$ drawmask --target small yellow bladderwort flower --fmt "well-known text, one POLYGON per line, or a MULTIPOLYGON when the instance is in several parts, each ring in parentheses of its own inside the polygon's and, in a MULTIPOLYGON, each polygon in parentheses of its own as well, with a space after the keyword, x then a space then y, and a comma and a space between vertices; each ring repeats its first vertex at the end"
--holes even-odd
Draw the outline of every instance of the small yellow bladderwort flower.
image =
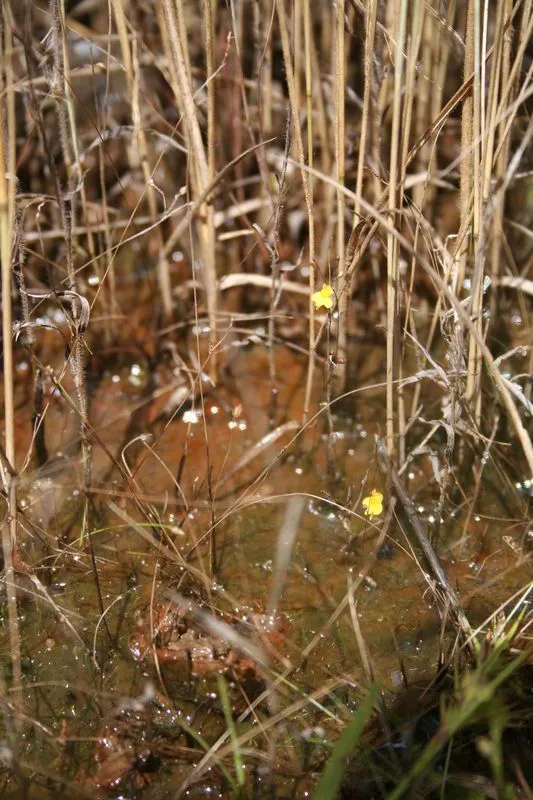
POLYGON ((318 291, 313 294, 311 298, 317 309, 324 307, 328 310, 332 308, 333 304, 333 288, 327 284, 323 284, 322 288, 318 291))
POLYGON ((383 494, 374 488, 369 496, 365 497, 362 501, 362 505, 364 510, 365 515, 371 519, 375 516, 381 515, 383 511, 383 494))

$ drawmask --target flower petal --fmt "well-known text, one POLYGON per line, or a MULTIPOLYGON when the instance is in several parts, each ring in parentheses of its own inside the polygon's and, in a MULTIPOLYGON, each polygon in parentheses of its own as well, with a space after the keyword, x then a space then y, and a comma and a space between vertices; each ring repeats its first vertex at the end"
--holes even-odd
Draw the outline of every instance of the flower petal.
POLYGON ((333 305, 333 288, 327 284, 323 284, 322 288, 318 291, 314 293, 311 298, 317 309, 324 307, 327 309, 331 309, 333 305))
POLYGON ((375 516, 381 515, 383 511, 383 494, 374 488, 371 493, 371 494, 363 499, 362 504, 365 515, 371 519, 375 516))

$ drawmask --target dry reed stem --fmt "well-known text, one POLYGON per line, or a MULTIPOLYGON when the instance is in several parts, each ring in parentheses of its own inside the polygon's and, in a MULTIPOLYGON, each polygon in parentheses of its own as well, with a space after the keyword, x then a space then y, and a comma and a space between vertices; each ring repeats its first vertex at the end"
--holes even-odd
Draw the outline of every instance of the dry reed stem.
MULTIPOLYGON (((458 263, 455 281, 455 291, 460 297, 466 271, 469 242, 467 232, 471 223, 471 199, 473 188, 473 160, 472 143, 474 135, 473 120, 473 94, 469 90, 464 99, 461 118, 461 149, 459 206, 460 216, 460 224, 457 239, 456 258, 458 263)), ((474 70, 474 0, 469 0, 467 14, 465 41, 464 72, 464 84, 469 83, 475 79, 474 70)))
MULTIPOLYGON (((17 495, 16 486, 14 388, 13 341, 12 320, 12 251, 16 205, 16 187, 14 149, 16 135, 14 101, 13 48, 11 13, 8 3, 3 1, 3 21, 0 44, 0 250, 2 289, 3 380, 4 398, 5 452, 9 468, 2 470, 7 502, 6 512, 2 526, 2 548, 4 563, 4 584, 7 598, 10 651, 12 670, 12 696, 16 712, 22 713, 22 681, 20 639, 16 587, 14 578, 13 553, 17 547, 17 495), (8 144, 7 153, 5 147, 6 137, 8 144)), ((20 721, 16 713, 12 722, 15 732, 19 729, 20 721)))
POLYGON ((365 17, 365 41, 363 71, 364 79, 364 86, 363 103, 357 167, 357 172, 355 192, 357 200, 355 204, 353 228, 361 221, 360 200, 363 190, 363 182, 365 162, 367 156, 366 147, 369 136, 372 75, 378 4, 378 0, 370 0, 365 17))
MULTIPOLYGON (((471 0, 472 9, 468 13, 473 22, 473 29, 471 35, 473 39, 473 60, 472 141, 472 222, 471 241, 473 264, 470 312, 476 334, 468 337, 468 365, 465 395, 475 421, 478 426, 481 418, 481 355, 476 342, 483 336, 483 286, 485 259, 485 251, 483 239, 483 223, 482 162, 485 145, 485 70, 486 48, 482 54, 482 29, 479 0, 471 0)), ((486 44, 486 37, 483 37, 483 43, 486 44)))
MULTIPOLYGON (((490 350, 483 340, 479 340, 479 345, 488 370, 506 408, 522 448, 532 476, 533 476, 533 446, 530 435, 521 418, 511 393, 507 387, 490 350)), ((447 300, 457 320, 466 331, 474 334, 475 328, 468 314, 454 293, 423 255, 418 254, 418 262, 420 266, 447 300)), ((392 226, 389 219, 361 197, 361 204, 366 213, 378 222, 388 235, 395 237, 400 245, 410 254, 414 252, 411 244, 403 235, 392 226)), ((312 172, 316 178, 335 186, 334 179, 313 168, 312 172)), ((345 187, 343 191, 354 203, 356 198, 355 194, 345 187)), ((533 137, 533 119, 529 127, 530 132, 533 137)))
MULTIPOLYGON (((91 447, 87 434, 87 398, 84 365, 84 346, 82 338, 84 331, 80 318, 75 267, 74 263, 77 253, 77 243, 73 234, 76 224, 76 215, 77 211, 75 185, 80 182, 82 172, 79 155, 78 138, 69 75, 68 49, 66 39, 66 26, 64 4, 59 0, 51 1, 53 69, 55 87, 57 95, 55 104, 59 129, 61 150, 66 168, 66 190, 62 185, 60 176, 54 164, 57 198, 61 211, 66 254, 67 282, 72 323, 70 350, 68 363, 72 373, 78 401, 81 445, 83 453, 84 475, 84 484, 87 489, 91 483, 91 447), (72 153, 75 157, 76 169, 73 164, 72 153)), ((88 531, 87 499, 83 521, 84 532, 88 531)), ((85 193, 83 199, 86 204, 85 193)))
POLYGON ((399 251, 398 242, 390 228, 396 228, 397 213, 399 200, 398 186, 400 177, 399 170, 399 161, 401 141, 401 117, 405 43, 408 11, 407 0, 401 0, 396 19, 396 39, 394 55, 394 72, 393 109, 389 171, 388 208, 390 225, 387 231, 387 303, 386 354, 386 437, 388 454, 392 457, 396 447, 395 436, 394 414, 395 403, 394 384, 398 370, 399 324, 399 295, 398 291, 399 273, 399 251))
POLYGON ((309 235, 309 286, 310 290, 309 311, 309 357, 303 413, 303 422, 308 418, 310 406, 315 360, 315 356, 314 305, 311 299, 315 285, 315 255, 314 222, 313 210, 308 182, 308 174, 305 169, 305 159, 301 131, 299 121, 299 110, 296 103, 296 94, 289 38, 289 32, 284 0, 275 0, 288 88, 291 111, 292 128, 296 147, 296 152, 299 165, 307 212, 309 235))
MULTIPOLYGON (((206 65, 207 99, 207 177, 208 183, 212 182, 216 173, 216 134, 217 126, 215 109, 216 95, 215 71, 214 20, 214 7, 211 0, 203 0, 206 65)), ((206 219, 205 227, 207 255, 208 261, 205 261, 206 256, 204 252, 204 262, 206 274, 208 313, 210 329, 210 347, 213 358, 209 368, 212 379, 216 379, 216 348, 217 334, 216 325, 217 295, 211 284, 216 280, 216 257, 215 210, 214 203, 208 201, 205 207, 206 219), (211 328, 215 320, 215 329, 211 328)))
MULTIPOLYGON (((504 203, 500 202, 496 206, 494 213, 494 220, 491 245, 490 264, 492 282, 496 285, 500 274, 503 239, 504 203)), ((510 137, 504 136, 505 126, 502 119, 497 123, 496 144, 497 156, 494 171, 494 177, 497 183, 502 184, 510 152, 510 137)), ((504 88, 509 81, 512 37, 511 29, 504 29, 501 59, 501 84, 504 88)), ((512 11, 512 0, 505 0, 503 12, 504 21, 510 20, 512 11)), ((491 311, 493 316, 496 310, 496 293, 493 294, 491 302, 491 311)))
MULTIPOLYGON (((346 358, 348 314, 350 305, 349 283, 346 278, 345 213, 345 194, 337 188, 336 195, 336 257, 337 263, 336 288, 338 316, 338 341, 337 345, 338 359, 332 378, 334 387, 341 391, 345 389, 346 377, 346 358)), ((334 71, 335 79, 335 146, 336 180, 339 187, 345 186, 345 157, 346 141, 345 118, 345 58, 344 1, 337 0, 333 8, 334 19, 332 27, 335 31, 334 71)))
MULTIPOLYGON (((174 70, 177 77, 180 95, 176 100, 181 102, 186 125, 192 183, 195 197, 203 196, 210 184, 209 177, 209 169, 198 118, 196 114, 191 84, 187 77, 188 73, 183 42, 177 26, 175 10, 170 0, 159 0, 162 4, 166 23, 168 28, 171 56, 174 62, 174 70)), ((214 218, 209 216, 205 208, 206 222, 198 225, 202 253, 210 334, 209 340, 213 356, 210 362, 210 369, 214 375, 216 368, 215 350, 217 338, 217 322, 216 317, 217 307, 215 253, 215 236, 212 222, 214 218)), ((181 1, 176 4, 181 9, 181 1)), ((210 199, 208 193, 204 200, 210 199)))
MULTIPOLYGON (((364 185, 364 170, 371 164, 371 176, 368 182, 368 201, 377 203, 380 192, 380 184, 378 172, 381 130, 379 119, 382 113, 378 101, 377 52, 381 40, 377 35, 378 0, 370 0, 365 17, 365 40, 363 73, 364 87, 360 147, 358 157, 357 174, 355 192, 358 199, 362 196, 364 185)), ((370 253, 370 264, 376 287, 376 304, 384 327, 386 327, 386 317, 385 300, 381 286, 377 248, 373 248, 370 253)), ((354 229, 357 223, 355 219, 361 219, 360 201, 354 207, 354 229)), ((353 269, 350 269, 350 296, 352 292, 355 274, 353 269)))
POLYGON ((306 0, 292 0, 292 32, 293 54, 294 61, 293 66, 294 73, 295 103, 295 107, 299 110, 301 106, 301 95, 302 75, 303 71, 302 66, 302 54, 305 57, 304 49, 302 45, 302 32, 303 22, 302 3, 306 0))
MULTIPOLYGON (((146 137, 143 125, 142 114, 142 105, 140 95, 140 70, 137 53, 137 41, 135 37, 130 45, 124 0, 112 0, 113 9, 119 38, 131 105, 134 134, 134 146, 129 149, 130 168, 135 172, 140 166, 143 174, 150 218, 153 225, 157 221, 158 213, 156 198, 156 192, 153 182, 146 137)), ((158 264, 158 274, 159 286, 165 315, 168 320, 172 312, 172 301, 170 275, 168 261, 159 259, 158 264)), ((159 241, 159 251, 162 247, 161 231, 156 227, 153 232, 159 241)))
MULTIPOLYGON (((315 83, 313 76, 313 53, 314 49, 313 44, 313 34, 310 10, 310 3, 304 2, 304 33, 305 73, 306 112, 307 134, 307 164, 313 168, 314 158, 313 152, 314 148, 314 138, 313 102, 315 83)), ((313 206, 314 187, 313 186, 313 176, 309 174, 308 183, 309 196, 311 207, 313 206)), ((318 83, 317 93, 319 98, 322 97, 318 83)))
MULTIPOLYGON (((396 493, 419 543, 420 547, 437 583, 444 592, 444 604, 438 590, 433 586, 433 592, 436 599, 443 607, 443 620, 446 616, 445 611, 450 608, 459 633, 463 638, 465 645, 470 642, 471 628, 461 603, 444 570, 419 518, 414 504, 408 494, 394 466, 390 461, 386 450, 382 442, 378 439, 378 451, 383 461, 385 470, 390 476, 396 493)), ((474 652, 470 647, 472 658, 474 652)))
MULTIPOLYGON (((416 81, 416 75, 419 64, 419 55, 424 24, 424 14, 425 4, 416 0, 413 7, 407 39, 406 72, 403 102, 403 113, 401 151, 399 170, 399 188, 402 206, 407 173, 406 161, 409 150, 409 137, 411 129, 415 96, 418 91, 418 85, 416 81)), ((403 353, 404 337, 398 344, 398 431, 398 462, 400 466, 405 462, 406 454, 406 428, 404 395, 402 378, 403 364, 403 353)), ((398 333, 401 334, 401 327, 399 322, 398 327, 398 333)), ((417 246, 417 240, 415 236, 414 250, 417 246)), ((413 267, 416 262, 413 257, 413 267)), ((409 298, 406 304, 409 308, 409 298)), ((398 316, 401 311, 398 307, 398 316)))
MULTIPOLYGON (((88 206, 87 196, 79 147, 74 101, 72 86, 72 77, 69 58, 66 23, 63 7, 58 17, 61 28, 61 42, 64 80, 63 89, 64 100, 67 110, 70 133, 70 142, 72 149, 72 159, 68 164, 71 187, 77 184, 79 188, 82 214, 84 219, 88 218, 87 210, 88 206)), ((95 241, 89 224, 87 234, 87 246, 91 256, 95 258, 95 241)), ((73 217, 73 229, 76 225, 76 221, 73 217)))
POLYGON ((261 109, 262 113, 261 122, 261 128, 264 133, 270 135, 273 127, 273 86, 272 29, 272 23, 275 13, 275 6, 267 0, 261 0, 261 3, 256 6, 258 16, 260 20, 264 20, 263 27, 265 31, 264 40, 264 45, 261 57, 262 92, 261 99, 261 109))

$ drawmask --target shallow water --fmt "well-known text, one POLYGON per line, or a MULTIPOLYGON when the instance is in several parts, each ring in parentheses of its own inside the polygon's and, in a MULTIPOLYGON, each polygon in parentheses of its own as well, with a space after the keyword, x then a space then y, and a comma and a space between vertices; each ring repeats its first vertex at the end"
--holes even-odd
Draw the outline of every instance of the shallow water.
MULTIPOLYGON (((357 347, 358 390, 331 407, 331 419, 319 403, 325 394, 319 366, 312 404, 319 411, 299 433, 307 361, 285 345, 275 350, 275 413, 268 353, 261 345, 234 346, 229 342, 220 384, 189 377, 170 357, 152 368, 134 353, 89 372, 93 462, 90 502, 85 503, 77 421, 68 402, 47 387, 46 446, 50 462, 20 482, 19 495, 25 536, 20 555, 28 570, 17 573, 27 725, 18 745, 22 762, 36 767, 32 797, 47 796, 46 776, 63 776, 66 796, 99 792, 112 797, 171 796, 224 796, 225 785, 214 765, 186 790, 192 764, 202 763, 198 734, 210 743, 226 731, 215 674, 225 674, 234 711, 245 714, 239 729, 255 736, 248 705, 276 675, 283 676, 279 690, 257 707, 262 721, 316 690, 321 698, 314 706, 305 701, 276 732, 277 752, 286 754, 278 769, 289 783, 303 766, 293 737, 316 726, 334 736, 336 720, 355 707, 358 685, 367 685, 369 669, 386 693, 434 674, 441 650, 453 641, 452 630, 442 637, 440 616, 417 548, 402 513, 389 515, 387 488, 378 463, 374 438, 384 417, 382 381, 383 350, 375 345, 357 347), (265 616, 275 581, 280 535, 290 496, 305 498, 275 615, 265 616), (178 607, 168 591, 212 612, 229 629, 209 630, 201 618, 178 607), (362 512, 361 499, 375 487, 385 494, 385 515, 369 521, 362 512), (249 654, 258 646, 271 666, 266 672, 249 654), (234 629, 250 651, 224 639, 234 629), (132 498, 134 491, 151 515, 149 524, 132 498), (109 460, 115 456, 123 474, 109 460)), ((498 493, 481 492, 473 512, 467 498, 439 509, 430 459, 420 456, 407 469, 404 481, 453 585, 457 587, 472 624, 479 624, 530 579, 523 519, 511 517, 498 493)), ((29 389, 21 380, 18 413, 20 460, 29 447, 29 406, 22 401, 29 389)), ((269 763, 264 739, 258 737, 257 754, 248 761, 258 788, 263 784, 260 752, 269 763)), ((3 661, 9 671, 9 642, 4 634, 3 661)), ((306 796, 305 781, 295 795, 306 796)))

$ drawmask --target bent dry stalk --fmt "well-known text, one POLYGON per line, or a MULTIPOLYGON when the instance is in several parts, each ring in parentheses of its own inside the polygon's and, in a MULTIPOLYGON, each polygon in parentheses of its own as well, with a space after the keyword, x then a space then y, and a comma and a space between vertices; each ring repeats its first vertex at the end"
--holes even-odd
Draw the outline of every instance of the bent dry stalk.
POLYGON ((428 564, 437 583, 444 592, 444 604, 438 591, 430 584, 438 603, 451 610, 453 620, 461 636, 471 658, 475 655, 470 643, 472 632, 471 627, 457 595, 446 575, 424 529, 413 504, 408 495, 395 467, 391 462, 384 444, 380 438, 376 437, 377 448, 385 469, 389 473, 399 500, 407 516, 428 564))

